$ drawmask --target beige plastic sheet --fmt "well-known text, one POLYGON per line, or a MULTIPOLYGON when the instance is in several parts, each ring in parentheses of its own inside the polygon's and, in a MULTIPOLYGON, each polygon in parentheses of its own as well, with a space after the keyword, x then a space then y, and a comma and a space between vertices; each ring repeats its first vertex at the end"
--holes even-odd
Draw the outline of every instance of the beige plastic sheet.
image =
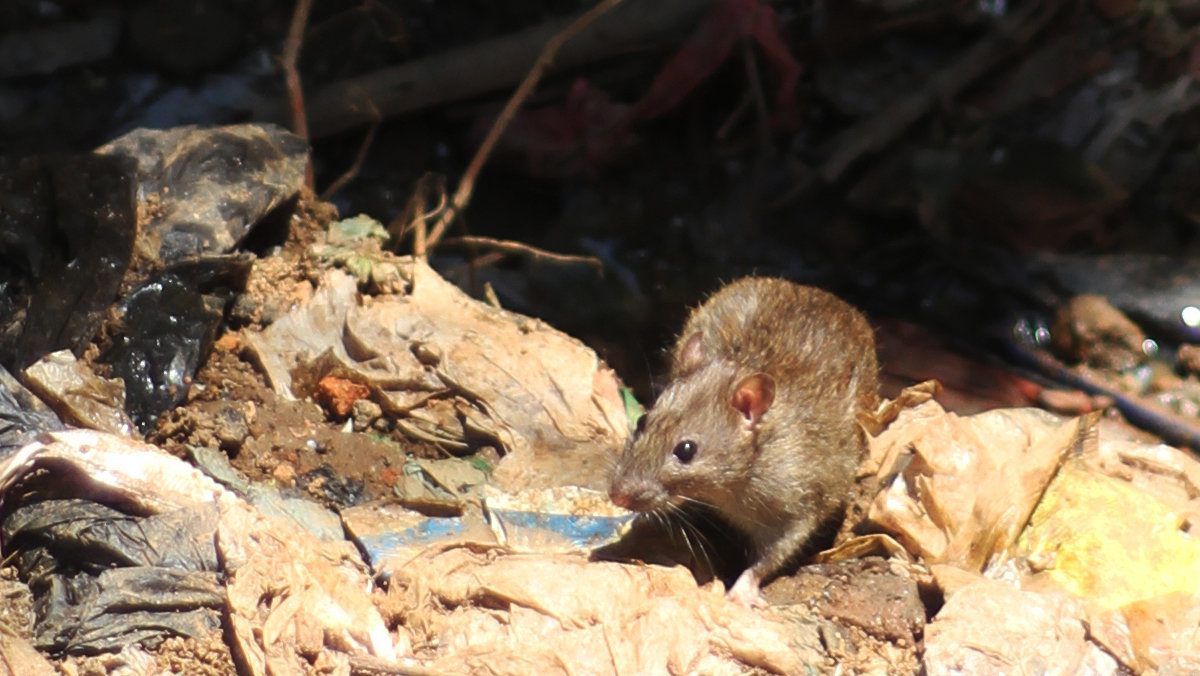
POLYGON ((814 620, 801 610, 783 607, 756 612, 727 601, 720 586, 699 589, 687 569, 587 561, 583 556, 511 555, 500 549, 466 546, 429 549, 391 572, 396 604, 408 609, 403 622, 414 634, 412 642, 439 646, 429 667, 442 673, 530 674, 743 674, 754 668, 781 674, 800 674, 825 668, 825 659, 814 620))
POLYGON ((955 592, 927 628, 924 661, 929 676, 950 676, 956 674, 997 674, 1008 673, 1070 676, 1086 673, 1097 676, 1120 673, 1117 661, 1100 647, 1087 639, 1086 612, 1081 601, 1064 594, 1027 592, 1002 582, 979 577, 976 581, 955 592))

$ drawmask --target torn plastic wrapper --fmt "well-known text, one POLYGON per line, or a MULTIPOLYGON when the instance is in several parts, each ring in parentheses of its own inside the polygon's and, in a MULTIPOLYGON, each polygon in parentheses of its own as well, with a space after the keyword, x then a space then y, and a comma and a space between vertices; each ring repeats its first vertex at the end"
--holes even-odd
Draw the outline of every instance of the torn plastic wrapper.
POLYGON ((113 652, 133 643, 152 645, 171 635, 201 638, 219 629, 224 596, 212 533, 216 526, 215 508, 201 512, 175 510, 145 517, 133 516, 88 500, 64 499, 35 502, 21 506, 6 516, 1 534, 6 547, 19 551, 12 561, 37 600, 36 647, 53 653, 90 654, 113 652))
POLYGON ((341 514, 346 531, 366 554, 372 569, 378 572, 394 565, 423 547, 459 541, 494 543, 495 539, 486 526, 479 504, 479 494, 487 476, 486 467, 479 458, 447 458, 434 460, 410 458, 404 462, 401 475, 393 487, 395 502, 391 500, 347 508, 341 514))
MULTIPOLYGON (((275 125, 248 124, 214 128, 184 127, 166 130, 137 129, 89 153, 62 160, 28 160, 0 174, 0 202, 13 209, 0 225, 0 239, 14 245, 0 255, 12 265, 0 267, 0 315, 8 308, 15 321, 0 332, 0 362, 21 370, 56 350, 68 349, 79 356, 101 331, 115 342, 98 361, 112 363, 114 375, 124 379, 126 405, 134 423, 145 432, 162 413, 182 401, 235 292, 243 287, 253 256, 224 256, 264 217, 299 194, 309 151, 305 142, 275 125), (133 289, 121 302, 120 313, 110 312, 120 292, 133 289)), ((124 435, 120 421, 100 420, 93 414, 72 416, 81 424, 124 435)), ((59 403, 70 397, 59 391, 59 403)))
POLYGON ((981 577, 952 595, 926 630, 924 665, 929 676, 948 676, 955 674, 1019 673, 1116 675, 1122 673, 1115 659, 1100 646, 1089 640, 1082 603, 1063 594, 1043 594, 1021 590, 1005 583, 981 577))
POLYGON ((137 432, 134 424, 125 411, 125 389, 122 380, 102 378, 93 373, 89 365, 77 360, 69 350, 60 350, 44 356, 24 370, 23 375, 26 385, 53 408, 59 416, 78 425, 122 436, 132 436, 137 432))
POLYGON ((493 543, 494 538, 478 513, 456 516, 431 516, 397 504, 373 503, 344 509, 342 515, 347 534, 366 555, 368 563, 376 575, 388 576, 390 570, 400 567, 425 548, 463 541, 493 543))
POLYGON ((1183 519, 1160 500, 1120 480, 1088 470, 1081 461, 1067 463, 1045 494, 1019 544, 1022 555, 1028 558, 1035 570, 1041 570, 1064 589, 1105 609, 1119 608, 1136 601, 1181 592, 1200 593, 1200 540, 1185 531, 1183 519))

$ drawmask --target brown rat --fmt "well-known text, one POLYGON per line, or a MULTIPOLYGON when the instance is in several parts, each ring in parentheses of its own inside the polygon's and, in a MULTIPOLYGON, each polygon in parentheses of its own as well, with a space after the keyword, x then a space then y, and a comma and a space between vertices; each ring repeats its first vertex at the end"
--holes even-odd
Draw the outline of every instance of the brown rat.
POLYGON ((747 536, 752 546, 751 565, 730 589, 729 597, 751 605, 763 605, 758 587, 765 578, 779 572, 824 521, 842 509, 866 443, 859 416, 874 409, 878 401, 877 364, 872 330, 862 313, 830 293, 780 279, 747 277, 724 286, 691 314, 673 350, 669 384, 644 418, 618 461, 610 495, 616 504, 642 512, 668 511, 696 503, 712 509, 747 536))

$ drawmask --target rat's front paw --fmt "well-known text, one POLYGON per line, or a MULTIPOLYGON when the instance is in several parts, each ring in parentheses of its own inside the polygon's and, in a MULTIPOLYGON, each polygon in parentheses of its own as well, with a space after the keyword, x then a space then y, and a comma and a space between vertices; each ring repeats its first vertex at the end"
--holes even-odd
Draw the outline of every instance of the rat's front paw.
POLYGON ((748 608, 765 608, 769 606, 766 600, 761 596, 760 581, 752 569, 747 569, 738 578, 726 594, 727 599, 748 608))

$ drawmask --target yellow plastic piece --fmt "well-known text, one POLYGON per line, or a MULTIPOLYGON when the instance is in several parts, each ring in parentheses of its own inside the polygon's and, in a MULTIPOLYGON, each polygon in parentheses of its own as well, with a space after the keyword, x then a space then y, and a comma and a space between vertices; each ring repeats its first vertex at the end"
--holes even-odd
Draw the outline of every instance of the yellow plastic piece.
POLYGON ((1200 540, 1181 530, 1183 519, 1151 494, 1119 480, 1086 469, 1077 461, 1068 461, 1052 481, 1018 542, 1018 548, 1037 569, 1043 569, 1063 589, 1107 609, 1116 609, 1141 600, 1178 592, 1200 593, 1200 540))

